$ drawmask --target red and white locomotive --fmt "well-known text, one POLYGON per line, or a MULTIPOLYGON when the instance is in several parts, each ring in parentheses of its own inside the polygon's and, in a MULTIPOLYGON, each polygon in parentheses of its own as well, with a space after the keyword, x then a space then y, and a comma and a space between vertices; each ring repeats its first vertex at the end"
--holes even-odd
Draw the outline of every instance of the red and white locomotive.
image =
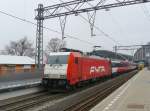
POLYGON ((108 59, 95 56, 90 56, 84 55, 78 52, 57 52, 55 53, 51 53, 47 58, 47 62, 45 65, 44 70, 44 74, 42 80, 43 85, 52 88, 58 86, 74 86, 79 84, 82 82, 93 80, 98 79, 96 78, 110 77, 114 75, 119 74, 135 69, 129 62, 123 61, 112 61, 108 59))
POLYGON ((51 53, 47 59, 47 63, 45 65, 43 78, 43 82, 42 82, 45 86, 54 87, 56 86, 54 85, 72 85, 70 86, 76 85, 81 82, 98 78, 109 76, 111 76, 112 71, 111 66, 111 61, 107 59, 94 56, 87 56, 82 54, 78 52, 57 52, 55 53, 51 53))

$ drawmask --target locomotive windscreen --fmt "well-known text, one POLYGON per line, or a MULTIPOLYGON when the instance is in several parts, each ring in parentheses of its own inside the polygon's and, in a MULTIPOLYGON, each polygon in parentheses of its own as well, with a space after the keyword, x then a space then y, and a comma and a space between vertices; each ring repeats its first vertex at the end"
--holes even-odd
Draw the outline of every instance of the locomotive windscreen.
POLYGON ((67 64, 68 60, 68 55, 52 55, 54 56, 49 56, 48 59, 48 64, 67 64))

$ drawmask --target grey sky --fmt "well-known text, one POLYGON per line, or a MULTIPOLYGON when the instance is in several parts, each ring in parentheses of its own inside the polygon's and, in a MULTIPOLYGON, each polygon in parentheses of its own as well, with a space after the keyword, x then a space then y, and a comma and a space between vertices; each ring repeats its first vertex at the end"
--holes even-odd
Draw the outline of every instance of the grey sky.
MULTIPOLYGON (((150 39, 149 34, 150 36, 150 3, 145 4, 135 5, 134 5, 126 7, 114 8, 109 11, 98 11, 96 17, 96 21, 95 25, 97 26, 112 37, 123 45, 144 44, 146 44, 150 39), (147 14, 147 10, 148 8, 149 12, 147 14)), ((0 50, 2 50, 9 42, 13 40, 17 40, 25 36, 26 36, 35 43, 35 37, 36 27, 27 23, 24 23, 13 18, 0 14, 1 21, 0 22, 1 27, 0 28, 0 39, 1 37, 0 46, 0 50)), ((101 33, 99 31, 95 30, 94 31, 97 36, 92 38, 90 36, 90 31, 89 24, 80 17, 78 16, 68 16, 67 21, 65 33, 93 43, 96 45, 101 45, 103 49, 107 49, 112 50, 112 48, 115 44, 114 42, 107 38, 101 33)), ((43 3, 45 7, 46 6, 51 5, 55 3, 60 3, 59 0, 1 0, 0 3, 0 10, 21 17, 25 19, 27 19, 36 23, 34 19, 35 15, 34 9, 37 8, 38 3, 43 3)), ((72 39, 66 38, 65 40, 67 43, 67 47, 79 49, 86 51, 88 51, 92 50, 92 45, 89 45, 79 41, 72 39)), ((58 18, 54 18, 56 19, 47 20, 44 22, 44 26, 48 27, 55 30, 60 31, 59 23, 58 18)), ((44 33, 44 47, 45 47, 47 43, 51 38, 56 37, 61 38, 61 35, 45 30, 44 33)), ((86 17, 87 15, 85 14, 81 14, 86 17)), ((123 51, 127 54, 128 52, 123 51)))

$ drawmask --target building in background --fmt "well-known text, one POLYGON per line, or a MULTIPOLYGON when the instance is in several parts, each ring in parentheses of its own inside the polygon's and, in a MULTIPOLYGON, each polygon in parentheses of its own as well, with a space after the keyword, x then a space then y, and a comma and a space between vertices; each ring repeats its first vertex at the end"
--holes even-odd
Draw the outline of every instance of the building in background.
POLYGON ((96 50, 90 53, 93 55, 96 55, 101 57, 113 59, 120 60, 127 60, 132 61, 133 57, 133 56, 119 53, 111 52, 113 51, 103 50, 96 50))
POLYGON ((25 72, 30 71, 28 72, 33 71, 34 71, 35 67, 35 63, 34 59, 31 58, 26 56, 18 56, 4 55, 0 55, 0 74, 2 74, 12 72, 17 72, 15 73, 20 72, 25 72))
POLYGON ((35 60, 29 57, 25 56, 18 56, 4 55, 0 55, 0 82, 1 86, 2 84, 11 83, 9 84, 15 83, 17 84, 21 82, 22 83, 26 83, 28 81, 33 81, 40 80, 42 76, 42 71, 40 71, 36 69, 35 60))
POLYGON ((134 55, 134 61, 138 62, 143 61, 147 66, 148 62, 149 58, 150 60, 150 45, 144 45, 136 51, 134 55))

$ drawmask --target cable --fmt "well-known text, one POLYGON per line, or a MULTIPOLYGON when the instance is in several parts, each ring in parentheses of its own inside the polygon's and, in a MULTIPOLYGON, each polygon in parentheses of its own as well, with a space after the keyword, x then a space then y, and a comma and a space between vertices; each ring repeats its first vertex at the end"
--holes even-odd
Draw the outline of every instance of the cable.
MULTIPOLYGON (((111 37, 103 31, 98 27, 94 25, 95 29, 96 29, 102 33, 103 33, 104 36, 110 39, 117 44, 121 45, 123 44, 121 44, 113 38, 111 37)), ((79 16, 89 23, 87 19, 80 14, 79 15, 79 16)), ((128 59, 119 53, 116 54, 119 55, 121 57, 125 59, 128 59)), ((71 9, 73 8, 69 7, 70 8, 69 10, 66 6, 66 9, 70 11, 70 9, 71 9)), ((93 6, 93 5, 87 2, 89 5, 93 6)), ((63 3, 65 3, 61 0, 58 0, 63 3)))
POLYGON ((141 6, 141 8, 144 14, 148 19, 150 22, 150 15, 149 11, 145 5, 143 4, 145 6, 141 6))
MULTIPOLYGON (((117 41, 111 37, 98 27, 94 25, 95 29, 96 29, 101 32, 104 36, 110 39, 117 44, 121 45, 123 44, 121 44, 117 41)), ((89 23, 89 22, 85 17, 80 14, 78 15, 87 22, 89 23)), ((70 8, 69 10, 66 6, 66 9, 70 11, 70 9, 71 9, 73 8, 69 7, 70 8)), ((65 2, 62 0, 58 0, 63 3, 65 2)), ((118 55, 122 56, 122 55, 118 53, 118 55)), ((92 4, 89 5, 94 6, 92 4)), ((87 1, 87 3, 88 3, 88 2, 87 1)))
POLYGON ((120 30, 118 31, 120 34, 121 36, 122 29, 120 25, 117 20, 113 17, 112 13, 108 12, 108 17, 109 15, 112 20, 113 24, 116 24, 114 25, 118 27, 116 29, 120 30))
MULTIPOLYGON (((106 37, 110 39, 117 44, 122 45, 120 43, 113 38, 111 37, 101 29, 98 27, 94 25, 95 29, 96 29, 106 37)), ((89 22, 85 17, 80 14, 78 15, 87 22, 89 23, 89 22)), ((70 8, 69 10, 66 6, 66 9, 70 11, 71 8, 72 10, 72 8, 68 6, 70 8)), ((63 0, 58 0, 63 3, 65 2, 63 0)), ((88 2, 87 3, 93 7, 93 5, 88 2)))
MULTIPOLYGON (((120 44, 118 45, 123 45, 121 44, 117 41, 111 37, 109 35, 108 38, 112 39, 114 42, 120 44)), ((127 58, 123 56, 119 53, 117 54, 121 56, 120 57, 126 58, 127 60, 127 58)), ((88 2, 87 2, 90 6, 94 6, 88 2)), ((119 2, 121 1, 115 0, 119 2)), ((104 2, 106 1, 103 1, 100 3, 104 2)), ((124 2, 126 0, 122 1, 124 2)), ((150 18, 150 13, 149 16, 150 18)), ((99 5, 98 3, 97 5, 99 5)), ((148 11, 148 10, 147 9, 147 11, 148 11)))
MULTIPOLYGON (((108 35, 105 36, 110 39, 116 43, 120 45, 123 45, 121 44, 113 38, 108 35)), ((116 54, 125 59, 128 59, 119 53, 116 54)), ((105 0, 100 2, 96 5, 96 6, 100 4, 105 2, 105 0)), ((93 7, 93 5, 88 2, 87 2, 89 5, 93 7)), ((99 29, 99 27, 93 26, 95 27, 99 29)))
MULTIPOLYGON (((94 25, 94 27, 105 35, 105 37, 109 38, 110 39, 117 44, 121 45, 118 41, 111 37, 100 29, 100 28, 94 25)), ((91 3, 87 2, 90 6, 94 7, 91 3)), ((105 1, 105 0, 101 2, 102 3, 106 2, 105 1)), ((96 4, 99 5, 99 4, 100 3, 96 4)))
MULTIPOLYGON (((21 21, 31 24, 35 26, 37 26, 37 24, 26 19, 24 19, 20 17, 18 17, 14 15, 10 14, 0 10, 0 13, 8 16, 21 21)), ((90 45, 94 45, 94 43, 89 42, 78 38, 67 34, 65 34, 66 37, 74 39, 85 43, 90 45)), ((43 28, 48 30, 52 32, 54 32, 60 34, 62 33, 60 32, 46 27, 43 27, 43 28)))

